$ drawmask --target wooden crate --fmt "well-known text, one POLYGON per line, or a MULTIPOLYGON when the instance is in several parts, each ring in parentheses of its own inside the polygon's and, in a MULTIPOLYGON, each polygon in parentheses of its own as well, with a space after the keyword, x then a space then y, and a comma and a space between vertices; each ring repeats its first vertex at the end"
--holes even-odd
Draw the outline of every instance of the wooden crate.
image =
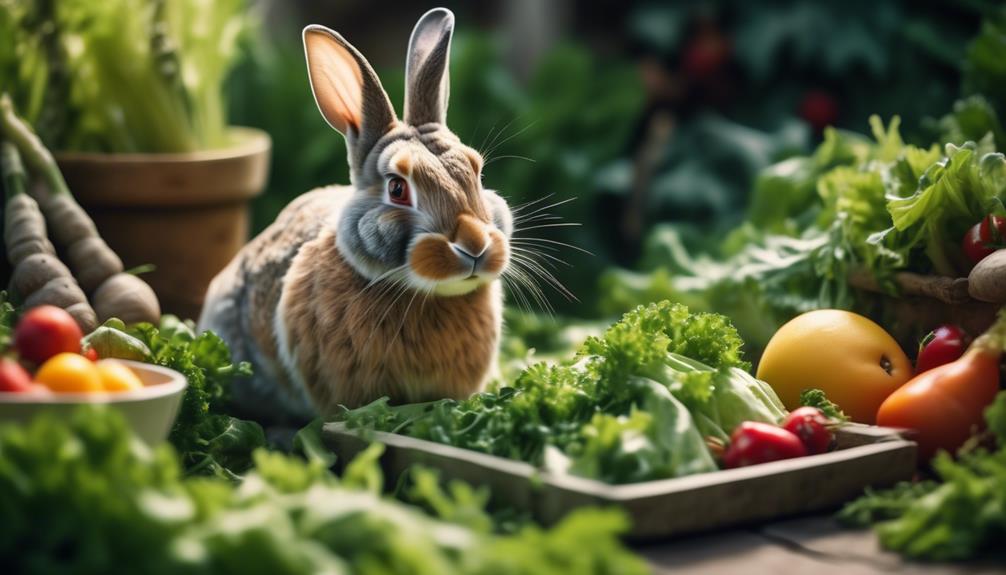
POLYGON ((661 538, 765 521, 776 518, 833 508, 861 494, 866 486, 886 486, 912 477, 916 467, 916 445, 890 430, 855 424, 847 425, 837 431, 837 449, 829 453, 741 468, 633 484, 615 485, 573 476, 548 474, 530 464, 395 434, 347 429, 343 423, 324 424, 324 441, 345 463, 374 440, 387 446, 381 464, 389 481, 394 481, 415 463, 439 470, 444 478, 463 480, 473 485, 489 487, 495 501, 530 512, 537 521, 551 525, 576 508, 591 505, 619 507, 628 513, 633 523, 630 537, 637 540, 661 538))

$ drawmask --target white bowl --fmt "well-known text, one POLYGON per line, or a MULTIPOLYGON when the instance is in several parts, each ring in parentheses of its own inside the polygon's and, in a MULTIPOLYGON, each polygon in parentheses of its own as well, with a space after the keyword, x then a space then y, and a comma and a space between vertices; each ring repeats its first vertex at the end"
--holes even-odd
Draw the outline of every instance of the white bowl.
POLYGON ((67 416, 76 406, 84 403, 105 404, 122 413, 137 435, 151 446, 166 439, 175 420, 187 383, 185 377, 179 372, 160 366, 132 361, 120 360, 134 371, 144 384, 142 389, 120 392, 64 393, 0 392, 0 422, 11 422, 26 423, 42 411, 67 416))

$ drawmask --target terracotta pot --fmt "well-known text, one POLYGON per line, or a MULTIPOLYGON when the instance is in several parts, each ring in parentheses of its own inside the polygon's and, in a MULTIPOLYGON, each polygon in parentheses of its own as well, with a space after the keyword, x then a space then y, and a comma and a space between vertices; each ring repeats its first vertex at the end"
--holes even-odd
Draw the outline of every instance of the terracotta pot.
POLYGON ((247 241, 249 232, 248 202, 264 189, 267 178, 271 141, 267 134, 259 130, 235 127, 232 131, 235 145, 225 149, 176 154, 122 154, 58 153, 56 159, 75 197, 93 218, 103 238, 119 254, 127 268, 148 264, 155 265, 155 270, 143 275, 158 295, 163 311, 187 318, 197 318, 209 283, 247 241))

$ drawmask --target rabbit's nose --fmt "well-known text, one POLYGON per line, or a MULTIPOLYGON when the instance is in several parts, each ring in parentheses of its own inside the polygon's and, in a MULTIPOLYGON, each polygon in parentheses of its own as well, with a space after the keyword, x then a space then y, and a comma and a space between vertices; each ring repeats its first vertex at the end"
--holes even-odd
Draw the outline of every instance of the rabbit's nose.
POLYGON ((463 247, 456 243, 452 243, 451 247, 454 252, 466 266, 471 265, 471 274, 474 275, 478 268, 479 262, 488 250, 488 243, 483 247, 482 251, 477 254, 472 254, 463 247))
POLYGON ((467 214, 464 214, 458 217, 458 222, 452 240, 452 246, 456 246, 461 249, 464 253, 473 258, 478 258, 485 252, 491 242, 486 224, 480 221, 476 218, 467 214))

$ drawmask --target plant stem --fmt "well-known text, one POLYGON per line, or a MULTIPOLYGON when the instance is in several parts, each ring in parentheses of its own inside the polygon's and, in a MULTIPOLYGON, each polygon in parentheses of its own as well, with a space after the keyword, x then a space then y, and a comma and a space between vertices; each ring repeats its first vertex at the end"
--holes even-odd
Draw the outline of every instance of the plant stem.
POLYGON ((56 0, 43 0, 37 3, 40 18, 41 44, 45 56, 48 71, 44 95, 42 99, 42 108, 35 123, 38 132, 45 135, 47 141, 54 145, 62 142, 67 123, 69 98, 69 78, 66 59, 62 42, 62 33, 56 11, 56 0))
POLYGON ((26 123, 16 115, 10 97, 4 93, 0 98, 0 132, 7 140, 16 145, 23 156, 26 163, 40 173, 44 178, 48 185, 51 194, 70 194, 69 189, 52 155, 38 137, 26 123))
POLYGON ((6 202, 24 192, 26 188, 27 177, 18 151, 14 144, 8 141, 4 140, 0 142, 0 172, 2 172, 6 202))

